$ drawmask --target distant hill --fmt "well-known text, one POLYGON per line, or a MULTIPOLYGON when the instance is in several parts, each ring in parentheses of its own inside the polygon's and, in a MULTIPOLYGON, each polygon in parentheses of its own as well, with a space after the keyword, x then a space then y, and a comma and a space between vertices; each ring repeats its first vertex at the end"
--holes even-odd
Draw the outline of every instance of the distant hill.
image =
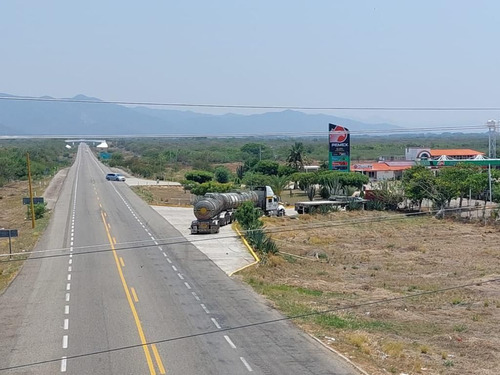
MULTIPOLYGON (((202 114, 197 112, 143 107, 129 107, 116 104, 48 101, 12 100, 0 100, 0 135, 150 135, 154 134, 171 135, 227 135, 270 133, 282 133, 303 135, 309 133, 324 132, 329 122, 346 126, 353 131, 380 130, 393 130, 401 127, 387 123, 369 124, 349 119, 321 114, 310 114, 289 110, 250 115, 229 114, 219 115, 202 114)), ((100 99, 77 95, 69 100, 86 101, 100 101, 100 99)), ((5 94, 0 93, 0 97, 23 98, 5 94)))

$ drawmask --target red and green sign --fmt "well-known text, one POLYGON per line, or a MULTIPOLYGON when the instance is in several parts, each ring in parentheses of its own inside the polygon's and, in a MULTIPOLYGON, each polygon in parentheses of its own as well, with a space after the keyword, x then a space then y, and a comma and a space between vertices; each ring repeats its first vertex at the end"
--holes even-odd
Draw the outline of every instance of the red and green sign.
POLYGON ((329 169, 337 171, 343 171, 350 172, 350 134, 348 129, 344 127, 337 125, 333 124, 329 124, 329 169))

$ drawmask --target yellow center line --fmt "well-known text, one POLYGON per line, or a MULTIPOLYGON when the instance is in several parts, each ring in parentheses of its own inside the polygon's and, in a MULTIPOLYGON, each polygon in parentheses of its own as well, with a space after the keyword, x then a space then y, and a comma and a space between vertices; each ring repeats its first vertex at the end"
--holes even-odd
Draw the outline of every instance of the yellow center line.
POLYGON ((115 245, 116 245, 117 242, 115 237, 112 238, 115 245))
POLYGON ((163 365, 157 349, 155 344, 151 344, 152 350, 159 367, 160 374, 167 374, 163 365))
POLYGON ((133 296, 134 302, 138 303, 136 302, 138 302, 138 298, 136 293, 135 288, 131 287, 131 291, 133 296))
POLYGON ((142 326, 133 302, 124 276, 122 270, 120 266, 119 260, 108 227, 105 217, 105 212, 101 212, 101 214, 104 225, 112 251, 121 281, 131 310, 134 318, 135 322, 139 335, 149 369, 151 375, 156 375, 156 371, 147 344, 142 326))
POLYGON ((125 265, 122 257, 120 257, 120 263, 122 267, 125 267, 125 265))

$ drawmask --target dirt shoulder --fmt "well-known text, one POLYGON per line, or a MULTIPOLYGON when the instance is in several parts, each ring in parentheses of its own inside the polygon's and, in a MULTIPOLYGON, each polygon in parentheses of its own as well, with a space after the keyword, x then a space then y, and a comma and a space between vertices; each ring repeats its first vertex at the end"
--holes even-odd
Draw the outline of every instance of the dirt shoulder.
POLYGON ((0 187, 0 228, 11 229, 18 229, 18 237, 12 238, 10 250, 8 239, 0 238, 0 255, 8 255, 11 249, 13 255, 11 260, 8 256, 0 256, 0 294, 9 285, 18 273, 21 268, 26 257, 25 253, 31 251, 44 231, 50 219, 50 212, 54 207, 59 195, 60 190, 70 168, 66 168, 58 172, 53 178, 49 178, 33 182, 33 191, 35 196, 43 196, 48 209, 43 218, 35 221, 35 228, 32 228, 32 223, 27 214, 27 206, 22 204, 23 198, 29 196, 28 181, 14 181, 0 187))

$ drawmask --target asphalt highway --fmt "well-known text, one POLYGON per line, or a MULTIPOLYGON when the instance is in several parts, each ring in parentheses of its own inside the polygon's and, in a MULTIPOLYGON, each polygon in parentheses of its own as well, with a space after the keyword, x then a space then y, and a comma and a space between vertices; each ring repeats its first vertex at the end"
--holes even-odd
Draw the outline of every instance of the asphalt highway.
POLYGON ((50 224, 35 250, 15 280, 0 297, 0 374, 239 374, 358 374, 354 369, 294 326, 245 285, 229 277, 193 245, 183 240, 181 234, 121 182, 106 181, 104 177, 109 170, 97 161, 88 147, 81 144, 74 164, 69 171, 52 215, 50 224))

